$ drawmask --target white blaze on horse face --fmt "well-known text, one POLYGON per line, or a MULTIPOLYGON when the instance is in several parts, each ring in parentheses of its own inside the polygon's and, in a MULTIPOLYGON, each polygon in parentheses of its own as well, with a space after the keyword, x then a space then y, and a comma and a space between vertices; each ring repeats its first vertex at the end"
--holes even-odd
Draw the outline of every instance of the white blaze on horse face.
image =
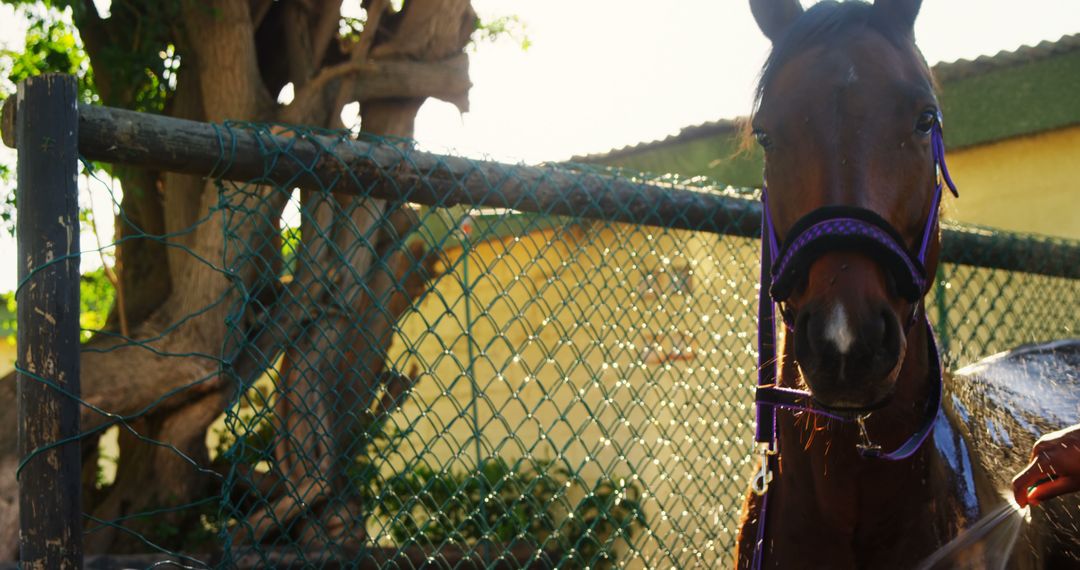
POLYGON ((849 66, 848 75, 847 73, 846 82, 848 85, 852 85, 858 81, 858 76, 854 64, 849 66))
POLYGON ((825 337, 835 345, 840 354, 846 354, 850 348, 854 340, 854 336, 849 325, 845 309, 841 303, 836 303, 833 308, 825 327, 825 337))

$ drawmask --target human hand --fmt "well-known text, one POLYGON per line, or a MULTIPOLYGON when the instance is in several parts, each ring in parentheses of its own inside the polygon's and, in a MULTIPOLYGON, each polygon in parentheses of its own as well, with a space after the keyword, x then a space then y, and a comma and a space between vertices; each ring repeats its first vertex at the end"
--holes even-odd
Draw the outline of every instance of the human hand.
POLYGON ((1037 441, 1033 447, 1031 463, 1011 481, 1016 502, 1022 507, 1033 505, 1062 494, 1080 490, 1080 424, 1068 428, 1047 434, 1037 441))

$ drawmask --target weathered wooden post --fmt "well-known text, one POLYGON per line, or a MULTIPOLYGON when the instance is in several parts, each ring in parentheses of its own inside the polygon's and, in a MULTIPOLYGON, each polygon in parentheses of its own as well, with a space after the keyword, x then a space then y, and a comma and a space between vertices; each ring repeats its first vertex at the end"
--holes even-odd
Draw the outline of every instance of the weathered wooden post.
POLYGON ((29 78, 18 86, 16 105, 17 183, 17 255, 19 286, 17 293, 17 362, 18 450, 25 462, 19 475, 20 557, 22 569, 82 568, 82 536, 80 486, 80 447, 77 440, 55 447, 48 446, 79 433, 79 264, 77 83, 75 77, 53 74, 29 78))

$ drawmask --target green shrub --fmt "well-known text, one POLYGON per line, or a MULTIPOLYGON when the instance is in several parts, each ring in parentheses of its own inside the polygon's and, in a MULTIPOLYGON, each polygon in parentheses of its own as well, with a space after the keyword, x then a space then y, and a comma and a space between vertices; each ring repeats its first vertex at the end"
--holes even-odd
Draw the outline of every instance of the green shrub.
POLYGON ((501 543, 495 546, 526 543, 538 549, 574 555, 563 560, 563 567, 607 568, 617 561, 617 545, 628 543, 645 524, 640 499, 642 491, 635 485, 601 478, 590 486, 579 476, 549 461, 519 462, 513 465, 500 457, 482 463, 472 472, 435 471, 424 465, 389 478, 376 498, 377 515, 388 524, 391 537, 400 545, 438 546, 442 544, 474 545, 482 541, 501 543))

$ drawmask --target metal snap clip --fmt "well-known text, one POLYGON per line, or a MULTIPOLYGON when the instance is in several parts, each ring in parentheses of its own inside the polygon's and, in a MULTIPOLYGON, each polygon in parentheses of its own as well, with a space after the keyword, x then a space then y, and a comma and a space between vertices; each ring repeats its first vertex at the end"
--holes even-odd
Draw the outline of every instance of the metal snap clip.
POLYGON ((858 452, 866 457, 876 457, 880 455, 882 450, 881 446, 873 443, 870 438, 864 422, 869 418, 871 414, 865 414, 857 417, 856 421, 860 431, 861 443, 857 445, 858 452))
POLYGON ((759 496, 763 496, 767 491, 769 485, 773 479, 773 474, 769 468, 769 455, 776 455, 776 451, 770 449, 771 445, 768 443, 757 443, 757 453, 760 458, 760 468, 758 473, 754 478, 751 485, 753 492, 759 496))

